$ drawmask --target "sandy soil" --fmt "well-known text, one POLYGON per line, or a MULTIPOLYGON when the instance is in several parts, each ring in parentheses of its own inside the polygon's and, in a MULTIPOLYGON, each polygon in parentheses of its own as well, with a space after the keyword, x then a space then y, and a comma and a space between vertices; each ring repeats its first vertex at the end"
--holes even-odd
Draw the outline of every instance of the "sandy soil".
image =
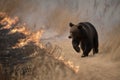
POLYGON ((90 57, 83 58, 79 57, 82 55, 82 50, 81 53, 76 53, 73 49, 71 43, 71 41, 69 40, 56 41, 58 40, 54 41, 55 43, 56 44, 60 46, 61 48, 62 46, 62 56, 64 56, 64 58, 73 62, 75 66, 76 65, 77 65, 81 68, 79 68, 79 72, 75 75, 71 76, 75 78, 74 80, 120 80, 120 68, 119 70, 120 65, 119 62, 118 62, 108 59, 108 55, 107 57, 104 53, 106 53, 101 51, 99 53, 93 56, 92 51, 91 52, 89 56, 90 57))

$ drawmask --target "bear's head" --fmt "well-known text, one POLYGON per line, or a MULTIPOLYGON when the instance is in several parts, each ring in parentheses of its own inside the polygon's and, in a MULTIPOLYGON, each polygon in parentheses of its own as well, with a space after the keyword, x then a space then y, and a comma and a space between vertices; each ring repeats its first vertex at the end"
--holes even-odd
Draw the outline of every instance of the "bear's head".
POLYGON ((70 22, 69 24, 70 30, 70 35, 67 37, 71 39, 76 38, 80 38, 82 34, 82 30, 83 30, 82 26, 79 24, 76 25, 70 22))

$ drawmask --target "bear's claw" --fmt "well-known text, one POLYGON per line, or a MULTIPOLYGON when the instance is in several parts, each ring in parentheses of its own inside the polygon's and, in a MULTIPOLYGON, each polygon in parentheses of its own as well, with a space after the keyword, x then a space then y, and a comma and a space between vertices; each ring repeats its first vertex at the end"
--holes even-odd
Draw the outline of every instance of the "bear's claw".
POLYGON ((82 55, 81 57, 83 58, 84 57, 88 57, 88 55, 82 55))

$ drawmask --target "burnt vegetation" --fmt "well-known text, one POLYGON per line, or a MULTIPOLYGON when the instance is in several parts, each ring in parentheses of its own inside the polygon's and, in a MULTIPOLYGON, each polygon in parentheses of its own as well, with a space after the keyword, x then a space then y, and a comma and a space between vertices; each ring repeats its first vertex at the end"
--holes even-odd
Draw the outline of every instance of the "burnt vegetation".
MULTIPOLYGON (((60 57, 61 50, 60 47, 56 46, 54 47, 49 43, 45 45, 43 45, 47 47, 46 49, 39 46, 42 43, 37 44, 33 41, 32 40, 28 41, 25 45, 25 41, 32 35, 30 34, 36 35, 29 31, 28 32, 30 35, 26 34, 24 31, 22 32, 18 30, 26 26, 23 26, 20 22, 19 24, 19 20, 14 20, 10 24, 9 19, 12 19, 5 14, 7 13, 0 13, 0 79, 3 80, 39 80, 53 80, 59 77, 54 75, 62 73, 60 76, 65 78, 66 80, 65 75, 68 73, 64 71, 67 70, 73 73, 74 71, 68 67, 62 62, 56 59, 56 58, 60 57), (24 45, 21 46, 21 40, 24 41, 24 45), (18 31, 13 31, 16 30, 18 31)), ((27 32, 27 30, 25 31, 27 32)))

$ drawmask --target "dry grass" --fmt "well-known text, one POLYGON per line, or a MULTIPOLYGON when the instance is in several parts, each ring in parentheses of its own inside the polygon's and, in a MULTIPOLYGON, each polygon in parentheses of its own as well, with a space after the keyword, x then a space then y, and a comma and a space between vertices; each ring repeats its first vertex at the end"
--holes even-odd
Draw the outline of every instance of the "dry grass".
MULTIPOLYGON (((20 23, 18 26, 18 22, 13 25, 9 25, 6 20, 5 22, 7 24, 4 24, 2 20, 4 19, 6 15, 3 15, 3 13, 1 13, 0 18, 0 48, 1 46, 0 53, 0 65, 1 63, 0 70, 0 79, 3 80, 49 80, 47 79, 52 80, 65 80, 70 78, 72 76, 70 75, 75 75, 74 71, 68 66, 66 66, 64 62, 57 59, 59 57, 58 54, 59 53, 61 53, 61 51, 59 51, 59 47, 58 46, 52 47, 43 48, 40 47, 39 44, 35 44, 35 42, 33 41, 28 42, 28 43, 21 47, 22 46, 13 47, 17 44, 20 44, 20 41, 18 40, 24 39, 28 39, 30 38, 26 38, 30 36, 31 35, 26 35, 25 33, 19 32, 15 32, 11 34, 10 35, 10 31, 16 28, 16 27, 20 27, 17 29, 20 29, 21 28, 20 23), (6 28, 8 25, 12 27, 9 28, 6 28)), ((52 46, 50 43, 49 46, 52 46)), ((29 33, 33 33, 31 32, 29 31, 29 33)), ((48 46, 47 44, 46 46, 48 46)))
POLYGON ((106 34, 109 35, 105 38, 107 38, 104 43, 104 45, 103 43, 101 48, 103 48, 102 52, 103 50, 103 53, 108 54, 105 56, 107 56, 109 60, 116 61, 118 61, 119 63, 120 57, 120 37, 119 32, 120 34, 120 28, 119 27, 120 25, 118 25, 112 29, 109 33, 106 34))
MULTIPOLYGON (((82 58, 80 57, 82 53, 83 52, 77 54, 72 47, 71 41, 67 39, 63 40, 58 36, 60 35, 66 34, 67 28, 69 21, 75 22, 84 21, 80 16, 85 17, 86 17, 86 15, 82 15, 79 13, 87 13, 82 10, 82 12, 78 13, 72 12, 71 10, 69 11, 67 7, 61 7, 61 5, 57 7, 52 11, 48 13, 44 14, 44 9, 43 12, 41 7, 39 7, 38 13, 36 12, 35 14, 29 15, 32 12, 37 11, 36 1, 33 5, 32 2, 35 0, 30 0, 31 2, 29 3, 23 4, 21 0, 0 0, 0 11, 4 11, 10 14, 10 15, 14 15, 16 10, 22 15, 23 20, 27 18, 25 17, 31 17, 26 19, 31 19, 33 20, 27 23, 32 23, 36 22, 36 16, 35 19, 32 19, 34 15, 38 14, 37 17, 40 17, 40 21, 37 23, 41 22, 41 16, 46 16, 45 27, 46 28, 52 29, 52 31, 56 31, 58 35, 57 38, 53 36, 51 40, 48 39, 47 41, 51 41, 52 45, 58 45, 56 46, 51 47, 51 44, 47 46, 47 50, 39 47, 38 45, 34 44, 34 42, 31 42, 20 48, 15 49, 9 48, 16 44, 20 38, 26 38, 27 36, 23 34, 19 33, 11 34, 13 35, 8 35, 9 30, 7 29, 1 29, 2 26, 0 22, 0 80, 120 80, 120 37, 119 32, 120 34, 120 30, 119 26, 115 27, 113 27, 113 30, 107 34, 105 32, 107 31, 104 29, 104 25, 102 26, 103 30, 98 28, 99 35, 102 36, 106 35, 105 38, 107 40, 100 41, 100 51, 97 55, 93 56, 90 52, 90 56, 86 58, 82 58), (72 69, 62 61, 57 59, 60 55, 61 56, 67 61, 67 60, 71 61, 76 65, 80 67, 78 73, 75 74, 73 69, 72 69), (62 48, 62 54, 61 52, 60 54, 61 50, 62 48), (22 9, 18 9, 22 7, 22 9), (102 31, 105 30, 104 32, 102 31)), ((98 20, 96 19, 100 17, 95 16, 95 20, 96 24, 101 24, 101 20, 102 21, 104 22, 104 16, 99 19, 98 20)), ((96 12, 102 9, 98 4, 98 8, 96 12)), ((110 8, 114 9, 114 5, 111 5, 110 8)), ((110 15, 108 14, 104 15, 107 17, 110 15)), ((94 20, 94 16, 93 18, 90 18, 90 20, 94 20)), ((50 32, 47 33, 50 35, 54 35, 53 34, 49 34, 50 32)), ((110 10, 108 7, 108 11, 107 14, 110 10)), ((114 14, 113 16, 113 22, 114 20, 114 14)), ((94 14, 94 9, 93 11, 93 16, 94 14)), ((98 12, 96 14, 99 16, 98 12)), ((38 26, 42 24, 37 24, 38 26)), ((92 10, 91 6, 90 10, 92 10)), ((105 22, 105 24, 107 24, 106 21, 105 22)), ((108 25, 108 27, 106 29, 110 27, 108 25)), ((109 18, 107 20, 109 21, 109 18)), ((0 20, 2 19, 1 17, 0 20)))

